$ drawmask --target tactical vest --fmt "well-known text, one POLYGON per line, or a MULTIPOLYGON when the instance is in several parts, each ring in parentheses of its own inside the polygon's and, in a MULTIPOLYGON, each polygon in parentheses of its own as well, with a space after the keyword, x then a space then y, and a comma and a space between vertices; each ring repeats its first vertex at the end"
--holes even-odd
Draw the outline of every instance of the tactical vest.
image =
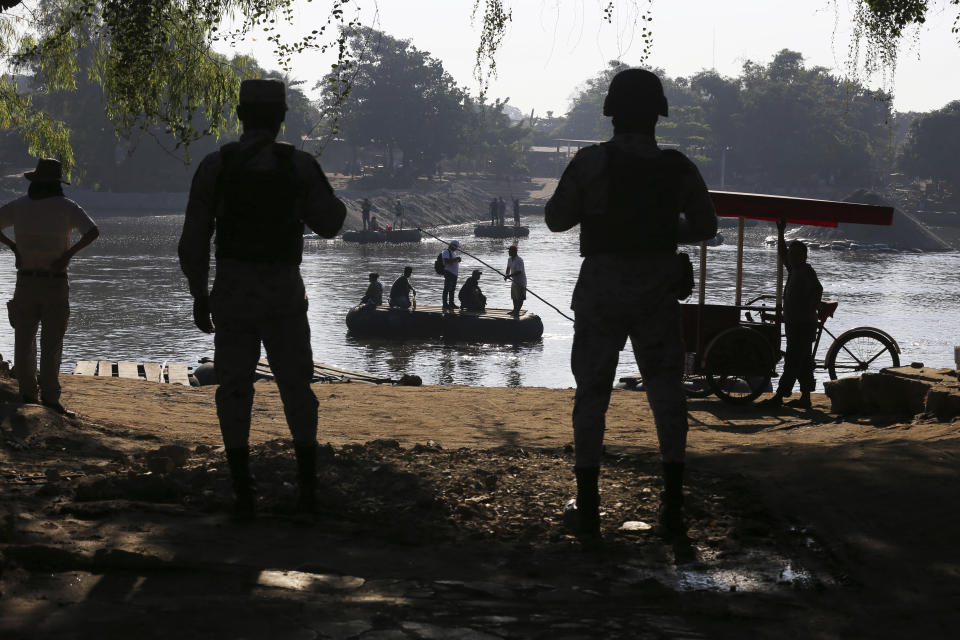
POLYGON ((216 191, 216 257, 263 264, 299 265, 302 259, 303 241, 303 223, 297 211, 297 200, 301 197, 303 188, 297 177, 293 163, 294 146, 272 141, 243 148, 240 143, 230 143, 220 149, 223 166, 218 177, 216 191), (250 168, 249 163, 267 144, 271 145, 276 162, 273 169, 265 170, 250 168))
POLYGON ((673 254, 677 251, 679 218, 681 203, 681 180, 690 170, 685 158, 679 151, 665 150, 654 158, 645 158, 627 152, 610 143, 603 143, 606 154, 608 184, 606 209, 601 213, 584 216, 581 220, 580 241, 581 255, 616 254, 630 255, 673 254))

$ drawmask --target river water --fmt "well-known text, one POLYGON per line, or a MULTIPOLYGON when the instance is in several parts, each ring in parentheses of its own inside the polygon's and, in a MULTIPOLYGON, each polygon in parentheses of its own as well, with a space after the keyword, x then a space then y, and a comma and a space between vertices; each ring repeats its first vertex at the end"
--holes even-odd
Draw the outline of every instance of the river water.
MULTIPOLYGON (((414 267, 413 281, 420 304, 439 304, 443 279, 433 273, 432 263, 442 245, 431 239, 417 245, 361 246, 336 240, 307 240, 302 269, 309 297, 314 360, 337 366, 395 377, 407 372, 421 376, 427 384, 573 387, 569 361, 573 323, 531 296, 524 307, 540 315, 545 325, 542 341, 526 345, 452 344, 419 341, 395 342, 353 339, 346 334, 344 315, 363 296, 369 271, 379 271, 386 290, 407 263, 414 267)), ((191 325, 191 299, 177 262, 176 247, 183 216, 169 215, 100 219, 101 238, 76 257, 70 267, 72 311, 64 348, 63 371, 70 372, 78 360, 176 361, 194 365, 201 356, 213 356, 213 340, 191 325)), ((921 361, 930 366, 953 366, 953 346, 960 343, 957 314, 960 307, 960 254, 907 254, 842 251, 811 251, 810 259, 824 286, 826 298, 840 301, 836 316, 826 324, 834 333, 861 325, 877 326, 892 334, 902 347, 901 362, 921 361)), ((568 306, 580 263, 577 232, 549 233, 541 219, 530 217, 522 221, 531 227, 530 237, 520 242, 531 289, 570 315, 568 306)), ((744 299, 775 290, 776 252, 762 245, 762 237, 773 231, 773 225, 749 229, 744 269, 744 299)), ((707 302, 733 304, 736 250, 732 244, 709 249, 707 302)), ((460 239, 465 250, 503 271, 511 241, 473 238, 471 223, 431 230, 445 239, 460 239)), ((509 286, 499 277, 464 255, 462 275, 479 266, 485 273, 480 282, 491 307, 510 307, 509 286)), ((10 299, 14 285, 12 253, 0 251, 0 298, 10 299)), ((13 354, 13 332, 0 331, 0 353, 9 360, 13 354)), ((620 376, 636 373, 629 345, 621 355, 620 376)), ((819 354, 821 359, 830 342, 825 340, 819 354)))

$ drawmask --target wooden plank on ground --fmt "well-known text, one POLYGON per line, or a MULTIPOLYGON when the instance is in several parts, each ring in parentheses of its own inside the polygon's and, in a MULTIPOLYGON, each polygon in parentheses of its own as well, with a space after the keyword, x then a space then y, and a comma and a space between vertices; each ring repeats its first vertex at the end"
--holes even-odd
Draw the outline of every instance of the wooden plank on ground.
POLYGON ((136 362, 120 361, 118 364, 118 377, 129 379, 139 379, 138 366, 136 362))
POLYGON ((99 361, 98 364, 97 375, 102 376, 113 377, 113 363, 109 361, 99 361))
POLYGON ((168 381, 171 384, 180 384, 186 386, 190 386, 188 374, 188 366, 184 363, 170 363, 167 365, 168 381))
POLYGON ((76 375, 96 375, 97 369, 97 361, 78 361, 73 373, 76 375))
POLYGON ((146 380, 152 382, 163 382, 163 378, 161 365, 158 363, 148 362, 143 364, 146 380))

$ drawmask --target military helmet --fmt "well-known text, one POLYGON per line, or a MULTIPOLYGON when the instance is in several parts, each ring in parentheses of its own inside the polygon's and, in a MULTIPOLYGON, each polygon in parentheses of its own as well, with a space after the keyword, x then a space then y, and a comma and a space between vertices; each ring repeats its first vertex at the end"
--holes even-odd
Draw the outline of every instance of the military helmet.
POLYGON ((239 94, 239 103, 249 105, 272 105, 286 107, 285 94, 285 86, 282 81, 275 79, 248 79, 241 82, 239 94))
POLYGON ((618 72, 611 81, 603 106, 603 116, 626 116, 639 113, 652 113, 668 117, 668 106, 661 81, 655 74, 645 69, 631 68, 618 72))

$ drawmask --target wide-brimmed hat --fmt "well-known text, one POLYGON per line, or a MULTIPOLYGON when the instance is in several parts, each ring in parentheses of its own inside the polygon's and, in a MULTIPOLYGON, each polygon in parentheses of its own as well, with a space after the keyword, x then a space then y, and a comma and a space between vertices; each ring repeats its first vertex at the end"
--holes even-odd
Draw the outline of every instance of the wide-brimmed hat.
POLYGON ((35 170, 24 173, 24 177, 33 182, 58 182, 64 184, 71 184, 62 178, 62 165, 59 160, 51 158, 40 158, 35 170))

